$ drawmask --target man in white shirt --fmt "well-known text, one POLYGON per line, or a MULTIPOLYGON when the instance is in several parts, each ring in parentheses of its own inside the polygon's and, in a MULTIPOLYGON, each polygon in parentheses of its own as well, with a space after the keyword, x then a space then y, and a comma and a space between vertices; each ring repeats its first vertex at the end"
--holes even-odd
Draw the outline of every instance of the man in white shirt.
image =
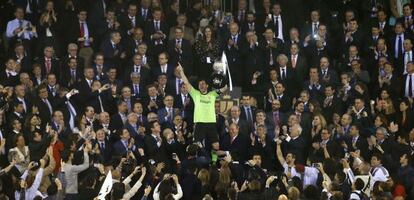
POLYGON ((386 182, 389 178, 389 174, 386 168, 382 166, 382 160, 381 155, 377 154, 374 154, 371 158, 371 169, 369 174, 370 174, 371 179, 370 184, 370 188, 372 192, 374 185, 377 181, 383 182, 386 182))

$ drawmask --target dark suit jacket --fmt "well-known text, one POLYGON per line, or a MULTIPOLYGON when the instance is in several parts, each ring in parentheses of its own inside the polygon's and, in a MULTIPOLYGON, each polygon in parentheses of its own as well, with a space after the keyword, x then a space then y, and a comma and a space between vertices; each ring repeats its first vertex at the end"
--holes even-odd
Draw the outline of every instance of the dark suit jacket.
MULTIPOLYGON (((101 52, 103 52, 105 60, 105 64, 106 63, 110 66, 117 67, 117 69, 121 68, 120 67, 121 58, 120 57, 123 52, 125 52, 125 50, 122 44, 116 44, 115 47, 112 45, 111 40, 107 39, 109 40, 103 41, 100 48, 101 52)), ((120 70, 117 70, 117 73, 121 73, 122 75, 123 70, 119 71, 120 70)))
POLYGON ((123 124, 122 118, 118 112, 117 113, 112 115, 111 117, 110 124, 109 123, 110 130, 116 130, 117 132, 122 130, 123 126, 124 128, 124 122, 123 124))
MULTIPOLYGON (((51 66, 50 73, 52 73, 56 75, 56 78, 59 78, 60 76, 61 71, 60 69, 60 65, 59 61, 55 58, 51 58, 51 66)), ((46 61, 44 57, 37 59, 35 62, 41 65, 42 76, 46 77, 46 61)))
POLYGON ((225 151, 229 151, 233 159, 233 160, 238 161, 242 163, 248 159, 247 155, 248 155, 247 148, 246 148, 249 144, 248 138, 239 134, 231 143, 231 138, 229 134, 224 134, 220 141, 220 149, 225 151))
MULTIPOLYGON (((144 86, 148 85, 152 80, 151 73, 150 69, 149 69, 145 67, 141 66, 140 69, 140 84, 142 84, 144 86)), ((131 74, 134 70, 134 65, 130 65, 126 67, 123 82, 124 80, 124 84, 129 84, 131 80, 130 81, 131 74)))
POLYGON ((113 147, 109 141, 109 140, 106 139, 102 142, 104 142, 104 146, 103 148, 97 140, 94 141, 93 146, 98 145, 100 152, 99 157, 99 161, 101 161, 101 163, 108 164, 110 164, 112 157, 113 147))
MULTIPOLYGON (((154 67, 151 69, 153 81, 156 81, 159 75, 163 74, 162 73, 160 65, 156 65, 158 66, 154 67)), ((174 77, 174 68, 176 67, 170 64, 167 64, 167 69, 166 74, 168 79, 173 79, 174 77)))
POLYGON ((125 148, 125 146, 121 140, 119 140, 113 144, 113 150, 115 150, 115 151, 118 155, 125 156, 127 153, 128 151, 126 146, 125 148))
MULTIPOLYGON (((83 46, 83 42, 78 42, 78 38, 80 38, 81 32, 80 26, 81 26, 78 20, 77 19, 70 22, 73 24, 69 24, 68 27, 69 30, 66 32, 67 36, 66 39, 68 43, 75 43, 79 45, 77 46, 83 46)), ((86 22, 87 27, 89 35, 89 37, 95 38, 95 32, 94 30, 93 23, 86 22)), ((93 43, 90 44, 93 45, 93 43)))
MULTIPOLYGON (((150 36, 156 32, 155 29, 155 24, 153 20, 145 22, 145 29, 144 27, 145 33, 145 37, 147 37, 147 39, 150 39, 150 36)), ((160 31, 162 31, 166 36, 166 38, 168 38, 169 30, 168 26, 165 21, 162 21, 161 19, 160 26, 160 31)))
POLYGON ((78 67, 76 70, 76 80, 72 80, 71 71, 72 70, 68 67, 70 66, 65 66, 62 70, 60 81, 60 84, 65 87, 69 88, 73 88, 77 82, 83 79, 83 71, 81 71, 78 67))
POLYGON ((5 70, 5 69, 0 72, 0 83, 4 86, 13 86, 13 87, 17 85, 19 81, 19 77, 18 75, 14 76, 10 75, 8 76, 5 70))
MULTIPOLYGON (((237 125, 239 126, 239 132, 240 136, 242 136, 247 138, 249 137, 252 130, 250 126, 246 120, 242 119, 239 118, 237 125)), ((233 123, 233 120, 230 118, 227 120, 229 124, 233 123)))
POLYGON ((293 68, 292 61, 293 61, 292 56, 293 55, 289 55, 288 58, 289 60, 287 65, 288 67, 294 69, 295 75, 295 81, 296 83, 300 83, 307 78, 308 74, 309 68, 306 57, 300 53, 299 53, 296 58, 296 64, 295 68, 293 68))
MULTIPOLYGON (((240 106, 241 113, 240 114, 240 119, 242 119, 246 121, 247 123, 248 121, 248 119, 246 113, 247 113, 247 109, 243 106, 240 106)), ((253 106, 250 106, 251 116, 252 114, 251 119, 254 122, 255 121, 257 108, 253 106)))
POLYGON ((179 61, 180 63, 188 74, 192 74, 193 68, 192 70, 193 58, 193 54, 192 47, 190 41, 183 39, 181 41, 181 51, 176 50, 176 39, 172 39, 170 40, 169 40, 167 45, 169 57, 169 63, 173 65, 174 66, 176 66, 179 61))
POLYGON ((149 134, 144 137, 144 141, 145 153, 148 159, 152 159, 156 161, 157 162, 164 162, 170 159, 170 158, 167 153, 166 147, 166 143, 163 141, 160 147, 157 146, 157 142, 155 138, 151 135, 149 134))
MULTIPOLYGON (((128 31, 132 28, 132 22, 129 17, 127 13, 126 13, 119 15, 118 22, 120 23, 120 27, 124 35, 126 36, 128 31)), ((135 27, 143 27, 144 23, 143 19, 137 14, 135 17, 135 27)))

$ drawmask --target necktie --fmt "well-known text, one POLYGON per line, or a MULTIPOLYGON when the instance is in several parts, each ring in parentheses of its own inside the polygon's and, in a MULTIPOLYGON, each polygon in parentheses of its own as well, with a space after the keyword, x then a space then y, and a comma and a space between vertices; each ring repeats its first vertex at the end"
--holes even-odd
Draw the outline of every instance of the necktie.
POLYGON ((326 69, 322 71, 323 78, 324 77, 325 77, 327 73, 326 69))
POLYGON ((101 150, 104 150, 105 148, 104 142, 99 143, 101 144, 100 147, 101 145, 101 150))
POLYGON ((159 31, 160 29, 159 21, 156 21, 156 31, 159 31))
POLYGON ((51 60, 50 59, 46 59, 46 73, 49 74, 51 70, 51 60))
MULTIPOLYGON (((85 31, 84 22, 81 22, 80 25, 80 38, 84 38, 85 36, 85 31)), ((82 41, 80 44, 81 48, 84 44, 82 41)))
POLYGON ((72 130, 75 126, 75 119, 77 114, 75 109, 71 103, 69 102, 71 101, 66 101, 66 105, 67 104, 70 115, 69 124, 69 125, 72 130))
POLYGON ((131 26, 134 27, 135 27, 135 17, 130 17, 131 22, 131 26))
POLYGON ((72 80, 76 80, 76 71, 75 70, 71 70, 71 76, 72 80))
POLYGON ((286 77, 286 75, 285 68, 282 68, 281 80, 282 79, 283 81, 286 77))
POLYGON ((18 23, 19 23, 19 27, 23 27, 23 20, 19 20, 18 23))
POLYGON ((134 90, 136 95, 139 94, 139 88, 137 84, 134 85, 134 90))
POLYGON ((296 55, 293 55, 292 58, 292 67, 295 68, 296 66, 296 55))
POLYGON ((98 95, 99 107, 100 105, 101 112, 105 112, 104 109, 101 97, 102 96, 98 95))
POLYGON ((314 23, 313 35, 316 35, 318 30, 318 26, 317 23, 314 23))
POLYGON ((412 76, 414 75, 410 74, 409 76, 408 91, 408 96, 410 97, 414 97, 413 94, 413 90, 412 92, 413 88, 412 81, 412 76))
POLYGON ((144 20, 146 20, 147 14, 147 9, 144 9, 143 12, 143 16, 144 20))
POLYGON ((402 56, 402 37, 400 36, 398 36, 397 47, 397 51, 395 57, 396 58, 398 58, 401 54, 402 56))
POLYGON ((43 99, 44 102, 47 106, 51 115, 53 114, 53 111, 50 103, 47 99, 43 99))
POLYGON ((275 111, 273 114, 274 125, 277 126, 279 125, 279 115, 278 111, 275 111))
POLYGON ((276 39, 278 37, 279 33, 279 20, 278 22, 279 18, 277 15, 275 18, 275 23, 274 21, 275 25, 275 33, 276 39))
POLYGON ((270 57, 269 65, 273 66, 274 62, 273 57, 272 48, 269 48, 270 52, 269 58, 270 57))
POLYGON ((168 121, 170 121, 171 123, 173 115, 173 111, 172 108, 168 108, 168 109, 169 116, 168 121))
POLYGON ((237 43, 236 38, 236 36, 232 36, 232 39, 234 43, 237 43))
POLYGON ((246 108, 247 113, 246 118, 247 116, 247 121, 250 123, 252 123, 252 121, 251 108, 249 107, 246 108))

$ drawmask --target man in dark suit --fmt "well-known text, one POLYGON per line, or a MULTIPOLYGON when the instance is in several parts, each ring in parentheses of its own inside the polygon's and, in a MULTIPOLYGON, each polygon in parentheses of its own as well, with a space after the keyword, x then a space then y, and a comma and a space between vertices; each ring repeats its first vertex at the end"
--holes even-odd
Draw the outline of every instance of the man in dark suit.
POLYGON ((339 86, 340 82, 339 81, 338 75, 336 71, 330 65, 329 59, 326 57, 322 57, 320 60, 320 64, 319 77, 321 77, 321 84, 327 85, 326 84, 332 85, 335 87, 339 86))
POLYGON ((357 46, 358 49, 362 49, 363 47, 362 45, 365 38, 364 34, 359 28, 359 27, 358 23, 356 19, 351 19, 348 26, 346 31, 342 37, 342 40, 341 45, 345 51, 342 52, 342 55, 346 55, 346 49, 348 49, 350 45, 354 45, 357 46))
POLYGON ((287 87, 287 91, 288 95, 292 96, 296 96, 299 90, 298 87, 296 80, 294 69, 291 68, 293 67, 288 67, 288 59, 286 55, 284 54, 280 54, 277 58, 278 68, 279 80, 287 87))
POLYGON ((331 139, 331 132, 327 129, 322 129, 321 132, 321 139, 312 143, 312 151, 309 156, 311 161, 315 163, 319 162, 323 162, 326 157, 324 151, 325 147, 328 153, 331 158, 342 158, 344 153, 340 146, 335 140, 331 139))
POLYGON ((288 38, 288 32, 290 28, 290 26, 288 20, 283 16, 281 12, 282 12, 281 6, 279 3, 275 3, 272 7, 272 11, 271 15, 266 17, 264 27, 267 28, 271 28, 275 34, 275 37, 283 41, 288 38))
POLYGON ((253 127, 253 124, 255 120, 256 112, 257 108, 253 106, 251 106, 251 96, 247 94, 244 95, 243 94, 240 103, 241 101, 240 111, 241 109, 240 118, 246 121, 251 126, 249 127, 253 127))
POLYGON ((263 86, 261 83, 267 78, 265 74, 266 67, 265 54, 259 46, 258 40, 258 36, 252 31, 248 31, 246 34, 247 42, 242 51, 244 66, 242 77, 242 83, 243 91, 252 92, 260 92, 263 90, 263 86))
POLYGON ((24 85, 17 85, 16 87, 15 85, 14 94, 15 94, 13 100, 15 102, 21 102, 23 106, 23 113, 26 114, 30 112, 31 112, 32 108, 31 95, 27 93, 24 85))
POLYGON ((144 32, 142 28, 143 27, 135 27, 132 32, 130 36, 124 37, 123 38, 123 42, 127 51, 127 56, 130 57, 134 56, 134 54, 136 54, 138 50, 138 46, 141 44, 144 44, 144 32))
POLYGON ((400 93, 402 94, 406 97, 414 98, 414 66, 413 62, 408 62, 407 65, 407 74, 404 75, 403 79, 403 83, 404 87, 402 87, 403 91, 400 93))
POLYGON ((377 16, 376 25, 378 25, 378 27, 382 36, 386 38, 388 38, 392 32, 392 27, 387 20, 388 19, 387 16, 386 11, 383 9, 381 9, 377 11, 377 16))
POLYGON ((188 74, 192 74, 193 70, 192 65, 193 62, 192 55, 193 54, 192 49, 191 42, 183 38, 184 36, 184 30, 180 27, 176 27, 174 31, 174 38, 168 41, 168 45, 169 63, 175 66, 179 63, 180 63, 188 74))
POLYGON ((80 49, 86 47, 92 47, 95 36, 95 33, 92 24, 89 24, 87 20, 87 11, 84 9, 79 9, 78 13, 77 14, 77 19, 79 20, 72 20, 69 29, 70 30, 66 32, 67 36, 66 39, 68 44, 69 43, 77 43, 80 49))
POLYGON ((188 126, 190 126, 193 124, 194 104, 193 100, 190 95, 189 96, 188 90, 185 85, 186 84, 181 84, 180 86, 180 90, 179 94, 175 95, 174 98, 174 107, 180 109, 181 111, 181 116, 182 114, 184 120, 186 121, 188 126))
POLYGON ((141 2, 141 6, 138 12, 140 18, 145 22, 152 19, 152 9, 150 8, 151 4, 151 1, 149 0, 142 0, 141 2))
POLYGON ((46 86, 44 85, 40 85, 37 90, 38 94, 38 96, 35 100, 34 105, 38 108, 39 112, 39 115, 42 120, 40 121, 42 122, 41 127, 43 127, 44 128, 48 122, 50 122, 53 111, 53 106, 52 102, 49 98, 48 95, 48 91, 46 86))
POLYGON ((295 73, 295 82, 297 83, 301 83, 305 78, 308 73, 308 67, 306 58, 301 52, 298 44, 295 43, 291 45, 290 50, 289 60, 287 65, 288 67, 293 69, 295 73))
POLYGON ((142 18, 138 15, 138 7, 136 4, 132 3, 131 2, 128 6, 127 12, 125 14, 121 14, 121 15, 119 18, 120 27, 121 27, 123 34, 127 35, 131 35, 133 32, 135 27, 143 27, 144 22, 142 18))
POLYGON ((363 137, 360 133, 361 129, 360 125, 355 123, 350 126, 349 134, 350 136, 345 141, 346 144, 349 152, 354 152, 358 150, 360 151, 360 155, 365 159, 368 159, 369 157, 368 145, 367 138, 363 137))
POLYGON ((177 114, 177 109, 173 107, 174 105, 174 100, 173 96, 169 95, 168 95, 166 96, 165 96, 163 101, 164 103, 164 108, 162 108, 158 109, 157 113, 160 123, 163 127, 172 127, 173 125, 173 119, 175 115, 179 114, 178 112, 177 114))
POLYGON ((406 30, 412 30, 412 27, 414 18, 413 13, 413 9, 411 4, 407 3, 408 4, 403 5, 403 16, 397 19, 397 23, 401 23, 406 30))
POLYGON ((169 59, 169 55, 165 52, 162 53, 158 55, 158 65, 151 68, 152 70, 152 75, 153 81, 156 81, 159 75, 164 74, 166 74, 168 80, 169 79, 173 79, 174 77, 174 65, 168 63, 169 59))
POLYGON ((157 86, 153 84, 146 86, 147 92, 147 96, 143 99, 144 113, 148 114, 150 112, 154 112, 156 113, 158 109, 162 107, 163 103, 162 98, 158 93, 157 86))
POLYGON ((143 66, 142 61, 142 56, 138 54, 136 54, 133 56, 132 63, 133 61, 132 65, 128 66, 126 70, 125 69, 124 79, 124 83, 126 84, 130 83, 131 79, 130 81, 131 73, 133 73, 134 72, 139 74, 140 76, 140 81, 139 83, 143 85, 148 85, 151 81, 151 75, 150 70, 146 67, 143 66))
POLYGON ((114 99, 112 95, 112 91, 110 90, 111 88, 109 84, 102 85, 101 81, 95 80, 92 83, 90 96, 85 97, 83 98, 84 104, 88 106, 92 106, 98 114, 102 112, 106 112, 113 113, 114 111, 112 107, 114 106, 114 99))
POLYGON ((53 58, 54 51, 53 48, 54 47, 48 46, 44 48, 44 57, 42 58, 38 58, 35 62, 41 65, 42 75, 42 76, 46 76, 48 74, 52 73, 58 75, 56 76, 60 76, 60 72, 59 61, 55 58, 53 58))
POLYGON ((5 64, 5 69, 0 72, 0 83, 4 86, 11 86, 13 87, 17 85, 18 83, 18 77, 16 72, 15 71, 16 66, 17 64, 15 60, 11 58, 7 59, 7 60, 5 64))
POLYGON ((245 35, 247 32, 252 31, 256 33, 260 38, 262 37, 261 33, 263 32, 263 26, 258 23, 257 23, 255 15, 253 12, 247 12, 246 19, 242 24, 241 22, 241 31, 242 35, 245 35))
POLYGON ((100 129, 96 131, 96 139, 93 144, 94 148, 97 145, 99 149, 99 154, 98 160, 100 161, 99 163, 106 165, 110 164, 110 163, 112 159, 112 152, 113 152, 112 148, 113 148, 110 142, 106 137, 104 129, 100 129))
POLYGON ((181 94, 180 93, 181 88, 183 83, 184 83, 181 77, 179 70, 176 67, 174 70, 174 78, 169 80, 168 79, 167 86, 172 93, 172 94, 177 95, 181 94))
POLYGON ((117 104, 117 112, 111 116, 110 125, 109 123, 110 130, 115 130, 118 132, 123 128, 125 123, 126 123, 127 119, 126 112, 127 114, 127 107, 126 102, 122 101, 119 101, 117 104))
POLYGON ((227 45, 224 45, 224 51, 226 54, 229 67, 231 72, 232 72, 233 84, 240 87, 242 78, 243 73, 241 73, 244 67, 242 59, 242 50, 243 50, 246 43, 245 41, 245 37, 244 37, 240 34, 239 25, 236 23, 231 23, 229 26, 229 32, 225 31, 225 37, 224 41, 227 45))
POLYGON ((230 118, 227 120, 229 125, 230 124, 234 123, 237 124, 239 127, 239 134, 244 137, 247 138, 249 137, 251 132, 251 128, 246 120, 240 118, 241 111, 239 106, 233 106, 230 111, 230 118))
POLYGON ((65 70, 65 68, 70 58, 75 58, 77 62, 78 66, 81 72, 83 71, 85 62, 85 59, 79 56, 78 53, 78 45, 74 43, 70 43, 69 45, 68 43, 67 54, 67 55, 62 58, 60 64, 62 70, 65 70))
POLYGON ((115 143, 114 142, 113 148, 118 155, 122 156, 126 156, 129 152, 129 151, 134 152, 138 151, 135 145, 135 142, 133 138, 131 138, 129 131, 125 129, 122 129, 122 132, 120 133, 121 139, 115 143))
POLYGON ((153 18, 152 20, 148 20, 145 24, 145 29, 144 27, 145 33, 145 38, 153 40, 159 42, 164 42, 162 41, 168 38, 168 27, 166 23, 166 22, 161 20, 162 14, 162 10, 157 8, 153 9, 153 13, 152 14, 153 18))
POLYGON ((312 10, 310 13, 310 19, 312 19, 308 22, 306 22, 306 23, 302 29, 302 34, 303 38, 308 37, 306 36, 310 36, 312 37, 318 34, 318 30, 320 22, 320 11, 318 10, 312 10))
POLYGON ((85 68, 83 74, 83 78, 77 81, 74 87, 79 91, 79 95, 76 96, 76 101, 78 104, 81 110, 82 110, 85 108, 87 100, 88 101, 92 96, 93 98, 92 89, 92 84, 94 80, 94 76, 93 69, 91 68, 85 68))
POLYGON ((134 99, 138 100, 142 99, 145 95, 146 93, 144 85, 141 80, 141 76, 140 73, 134 72, 133 71, 130 75, 130 83, 125 86, 127 86, 131 89, 134 99))
POLYGON ((304 141, 302 133, 304 133, 300 125, 296 124, 291 127, 290 128, 290 133, 289 135, 291 139, 289 141, 285 141, 283 146, 285 146, 286 152, 289 152, 296 156, 295 160, 297 164, 305 164, 306 159, 304 155, 305 155, 305 141, 304 141))
MULTIPOLYGON (((397 66, 403 66, 404 52, 403 43, 405 39, 410 39, 412 38, 411 34, 408 34, 405 30, 403 24, 399 23, 397 23, 394 28, 394 33, 388 41, 389 41, 388 47, 390 47, 390 52, 394 60, 394 64, 397 66)), ((396 70, 398 73, 403 72, 403 69, 399 69, 397 68, 396 70)))
POLYGON ((267 27, 264 33, 264 41, 260 42, 259 46, 262 50, 264 52, 265 62, 265 72, 270 71, 270 69, 276 67, 277 65, 276 58, 279 54, 283 52, 284 47, 283 45, 283 41, 278 38, 274 38, 274 33, 272 29, 267 27))
POLYGON ((60 79, 60 84, 65 87, 69 88, 73 88, 76 83, 84 77, 81 76, 83 76, 82 72, 78 67, 77 59, 75 58, 71 58, 67 60, 67 64, 66 62, 64 66, 63 64, 62 73, 60 79))
MULTIPOLYGON (((110 39, 106 41, 103 42, 100 49, 103 53, 105 59, 105 63, 106 63, 110 66, 115 67, 118 69, 123 69, 120 65, 122 59, 126 58, 126 53, 124 47, 120 44, 121 40, 121 34, 118 32, 112 32, 110 35, 110 39)), ((123 70, 118 70, 119 73, 123 74, 123 70)))
POLYGON ((325 87, 324 94, 325 94, 322 105, 322 113, 327 122, 330 123, 332 122, 334 112, 335 113, 339 113, 337 114, 342 115, 343 111, 342 104, 340 100, 335 94, 335 87, 331 85, 325 85, 325 87))
POLYGON ((148 159, 152 159, 157 162, 164 162, 166 161, 171 158, 167 155, 167 152, 165 146, 166 143, 164 142, 163 141, 160 134, 161 134, 161 127, 159 123, 160 122, 154 121, 152 123, 151 121, 149 125, 150 129, 150 134, 148 134, 144 137, 145 153, 148 159))
POLYGON ((281 112, 280 110, 281 106, 281 102, 279 100, 275 99, 274 99, 271 104, 271 111, 267 112, 266 117, 266 119, 270 119, 269 120, 272 124, 273 127, 280 127, 285 124, 286 124, 287 121, 285 113, 281 112))
POLYGON ((240 163, 244 163, 248 158, 248 151, 247 153, 248 148, 245 148, 249 145, 248 138, 246 136, 239 134, 239 127, 236 123, 232 123, 229 125, 229 129, 228 133, 223 136, 220 141, 220 150, 223 151, 228 151, 234 161, 239 161, 240 163))
POLYGON ((292 100, 290 96, 286 93, 285 92, 286 89, 285 84, 284 84, 281 82, 277 82, 274 87, 275 88, 271 88, 270 93, 269 91, 267 97, 268 101, 266 102, 267 104, 266 108, 270 108, 272 107, 271 104, 274 99, 279 100, 281 106, 279 110, 283 113, 285 113, 291 110, 292 100))
POLYGON ((95 75, 95 79, 98 80, 103 80, 106 78, 106 74, 109 69, 109 66, 104 61, 104 55, 101 53, 97 53, 95 56, 94 62, 92 65, 93 70, 95 75))

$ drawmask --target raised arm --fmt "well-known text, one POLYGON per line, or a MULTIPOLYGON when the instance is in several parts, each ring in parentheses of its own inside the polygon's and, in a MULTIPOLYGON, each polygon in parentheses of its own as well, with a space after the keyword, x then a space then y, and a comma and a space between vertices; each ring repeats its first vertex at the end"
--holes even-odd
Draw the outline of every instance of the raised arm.
POLYGON ((184 71, 184 70, 180 63, 179 62, 177 67, 180 73, 181 78, 184 82, 184 83, 188 89, 190 91, 192 88, 192 86, 185 74, 184 71))
POLYGON ((281 145, 282 141, 279 139, 277 139, 276 142, 277 146, 276 144, 276 154, 278 159, 280 163, 280 164, 284 165, 286 162, 283 156, 281 149, 281 145))

